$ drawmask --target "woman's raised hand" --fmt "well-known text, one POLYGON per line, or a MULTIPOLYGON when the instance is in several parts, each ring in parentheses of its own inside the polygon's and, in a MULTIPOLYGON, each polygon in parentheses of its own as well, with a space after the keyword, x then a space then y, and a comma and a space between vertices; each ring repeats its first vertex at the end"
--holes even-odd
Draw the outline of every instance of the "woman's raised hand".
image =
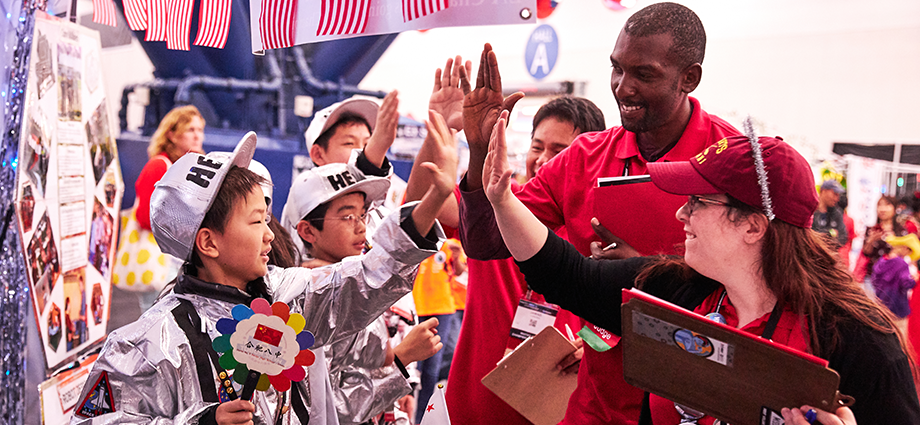
POLYGON ((507 147, 505 137, 505 130, 509 114, 508 110, 503 110, 499 118, 493 128, 490 138, 488 153, 483 168, 483 173, 482 177, 484 190, 486 195, 492 204, 496 205, 504 201, 513 196, 510 190, 510 181, 512 173, 507 157, 507 147))

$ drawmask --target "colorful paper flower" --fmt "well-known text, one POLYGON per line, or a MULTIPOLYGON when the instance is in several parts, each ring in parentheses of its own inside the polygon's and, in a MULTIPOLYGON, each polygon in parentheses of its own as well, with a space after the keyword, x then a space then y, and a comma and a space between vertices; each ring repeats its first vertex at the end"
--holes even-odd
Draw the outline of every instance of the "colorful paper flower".
POLYGON ((222 335, 213 340, 213 349, 222 354, 218 362, 225 370, 234 370, 233 379, 243 385, 250 370, 262 372, 256 390, 265 391, 271 386, 281 392, 289 389, 292 381, 302 381, 306 375, 304 367, 312 365, 316 357, 309 349, 314 343, 314 337, 312 333, 303 329, 305 325, 305 318, 299 313, 291 314, 288 306, 280 301, 270 305, 264 298, 253 299, 250 308, 240 303, 231 310, 232 318, 221 318, 216 325, 217 329, 222 335))

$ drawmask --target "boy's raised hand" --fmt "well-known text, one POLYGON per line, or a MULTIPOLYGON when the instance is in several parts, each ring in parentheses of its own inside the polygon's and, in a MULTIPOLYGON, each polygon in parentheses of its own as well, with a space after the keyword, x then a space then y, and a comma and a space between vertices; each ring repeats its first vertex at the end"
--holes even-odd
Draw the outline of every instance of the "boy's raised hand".
POLYGON ((239 399, 219 404, 215 413, 215 420, 220 425, 252 425, 255 408, 254 404, 246 400, 239 399))
POLYGON ((429 100, 429 108, 441 114, 445 119, 450 128, 458 131, 463 129, 463 104, 464 96, 471 91, 470 77, 472 66, 471 60, 464 63, 459 55, 454 58, 448 58, 443 71, 439 68, 435 73, 435 79, 432 94, 429 100))
POLYGON ((398 111, 398 91, 394 90, 386 95, 378 111, 377 117, 374 130, 364 150, 366 158, 377 167, 382 167, 385 155, 396 139, 399 116, 398 111))
POLYGON ((430 146, 428 161, 421 163, 420 167, 425 169, 431 175, 430 184, 420 202, 413 210, 412 215, 417 230, 423 235, 427 235, 433 226, 438 215, 446 200, 451 196, 456 185, 456 180, 458 163, 457 144, 456 138, 440 114, 430 110, 429 118, 426 122, 429 140, 425 142, 430 146))
POLYGON ((491 135, 488 152, 483 166, 482 183, 486 195, 491 203, 494 205, 500 204, 509 197, 513 197, 510 188, 510 181, 512 173, 507 157, 507 147, 505 139, 505 129, 507 120, 509 115, 508 111, 503 111, 495 124, 491 135))
POLYGON ((456 137, 448 126, 443 116, 434 110, 429 110, 429 118, 426 122, 428 133, 426 143, 431 147, 429 160, 420 165, 432 174, 432 188, 446 196, 451 194, 456 184, 458 163, 457 142, 456 137))

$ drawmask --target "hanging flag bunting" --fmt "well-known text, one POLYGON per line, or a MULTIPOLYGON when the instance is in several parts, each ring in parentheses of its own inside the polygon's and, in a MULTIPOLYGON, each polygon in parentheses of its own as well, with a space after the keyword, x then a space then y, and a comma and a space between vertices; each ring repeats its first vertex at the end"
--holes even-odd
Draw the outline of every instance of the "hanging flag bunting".
POLYGON ((114 27, 117 26, 115 6, 113 0, 93 0, 93 22, 114 27))
POLYGON ((192 9, 194 4, 194 0, 168 0, 169 13, 166 26, 167 30, 166 40, 168 49, 175 50, 189 50, 189 40, 190 24, 192 16, 192 9))
POLYGON ((320 18, 315 35, 340 35, 363 34, 366 28, 371 0, 320 0, 320 18))
POLYGON ((202 46, 223 49, 226 44, 229 31, 232 6, 232 0, 202 0, 201 2, 198 32, 194 44, 198 46, 202 46))
POLYGON ((449 8, 448 0, 402 0, 403 14, 404 23, 415 19, 449 8))
POLYGON ((145 41, 166 41, 167 37, 167 0, 147 0, 147 24, 145 41))
POLYGON ((257 21, 252 21, 259 23, 261 45, 265 46, 269 49, 289 47, 294 45, 294 39, 295 19, 297 12, 297 0, 264 0, 261 5, 260 14, 257 21))
POLYGON ((130 29, 135 31, 146 30, 147 28, 147 0, 123 0, 123 6, 127 22, 130 29))
POLYGON ((387 34, 442 27, 514 24, 532 24, 536 22, 537 0, 518 0, 514 2, 445 0, 250 0, 250 16, 253 27, 252 47, 253 52, 302 44, 367 35, 387 34))

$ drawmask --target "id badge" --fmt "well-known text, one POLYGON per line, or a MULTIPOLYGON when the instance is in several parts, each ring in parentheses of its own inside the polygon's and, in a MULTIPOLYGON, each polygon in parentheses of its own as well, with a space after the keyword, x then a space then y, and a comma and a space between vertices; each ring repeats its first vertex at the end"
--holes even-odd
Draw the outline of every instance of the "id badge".
POLYGON ((510 335, 506 349, 506 354, 514 349, 522 342, 528 338, 537 334, 547 327, 554 325, 559 308, 553 305, 545 303, 541 303, 530 300, 526 297, 520 300, 511 326, 510 335))

